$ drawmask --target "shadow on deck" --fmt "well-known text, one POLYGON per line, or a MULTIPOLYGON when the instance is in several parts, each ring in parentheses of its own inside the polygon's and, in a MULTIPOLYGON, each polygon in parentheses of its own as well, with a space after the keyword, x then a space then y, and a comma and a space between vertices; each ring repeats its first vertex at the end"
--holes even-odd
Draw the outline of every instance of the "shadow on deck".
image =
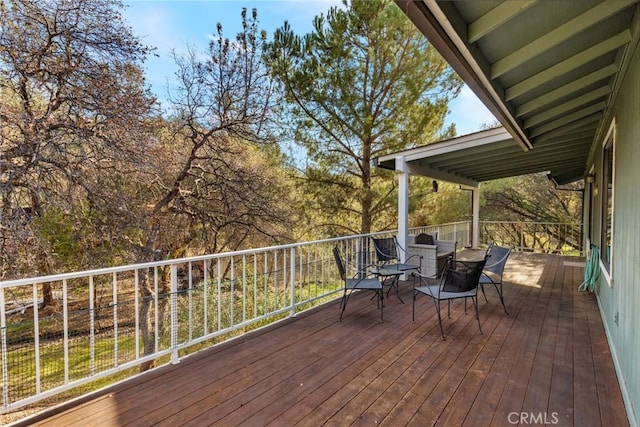
POLYGON ((177 365, 162 367, 94 394, 22 421, 26 425, 104 426, 147 425, 298 425, 311 426, 328 425, 507 426, 517 424, 553 424, 561 426, 629 425, 595 297, 575 290, 582 280, 583 269, 574 265, 576 258, 528 253, 513 253, 506 267, 505 298, 509 315, 505 315, 494 290, 487 288, 488 304, 480 296, 480 314, 484 335, 479 333, 472 308, 465 316, 462 301, 452 304, 451 318, 443 317, 447 340, 441 340, 433 302, 425 296, 417 300, 415 324, 411 319, 411 282, 401 283, 402 305, 394 294, 385 300, 384 323, 369 293, 356 294, 350 301, 342 322, 338 322, 339 302, 334 302, 186 358, 177 365))

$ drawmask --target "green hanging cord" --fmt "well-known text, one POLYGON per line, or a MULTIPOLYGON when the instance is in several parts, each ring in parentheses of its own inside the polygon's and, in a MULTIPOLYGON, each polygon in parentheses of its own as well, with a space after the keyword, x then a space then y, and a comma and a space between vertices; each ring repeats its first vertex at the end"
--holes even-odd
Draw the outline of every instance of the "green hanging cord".
POLYGON ((582 292, 587 291, 592 292, 594 291, 596 282, 600 275, 599 258, 599 249, 596 245, 591 245, 590 254, 589 258, 586 262, 585 267, 585 280, 579 285, 578 290, 582 292))

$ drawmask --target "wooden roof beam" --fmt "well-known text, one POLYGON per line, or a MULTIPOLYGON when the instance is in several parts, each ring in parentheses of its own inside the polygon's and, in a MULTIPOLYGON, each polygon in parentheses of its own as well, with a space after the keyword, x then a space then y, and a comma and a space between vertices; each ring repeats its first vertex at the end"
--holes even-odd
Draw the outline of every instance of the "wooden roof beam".
POLYGON ((507 1, 502 3, 477 19, 468 25, 468 42, 473 43, 477 41, 481 38, 535 4, 538 0, 529 0, 527 1, 507 1))
POLYGON ((608 86, 604 86, 585 94, 552 108, 548 109, 541 113, 531 117, 524 121, 523 128, 530 128, 544 122, 565 114, 570 111, 574 110, 579 107, 601 98, 611 93, 612 88, 608 86))
POLYGON ((532 138, 562 127, 563 126, 589 116, 595 113, 601 112, 605 109, 607 104, 603 101, 566 115, 558 119, 541 126, 533 128, 532 129, 530 134, 532 138))
POLYGON ((582 14, 568 21, 551 31, 537 38, 537 39, 497 61, 491 67, 491 78, 494 79, 510 71, 549 49, 567 40, 577 34, 611 16, 623 9, 636 2, 636 0, 619 0, 610 2, 603 2, 588 10, 582 14))
POLYGON ((619 65, 614 63, 607 66, 561 87, 545 94, 533 100, 523 104, 516 109, 516 114, 520 117, 530 112, 543 107, 557 99, 564 97, 573 93, 596 82, 607 78, 616 73, 619 69, 619 65))
POLYGON ((627 28, 625 30, 610 38, 599 43, 538 73, 510 87, 505 90, 505 100, 511 100, 530 91, 535 88, 544 84, 551 80, 595 59, 628 43, 632 38, 631 33, 627 28))

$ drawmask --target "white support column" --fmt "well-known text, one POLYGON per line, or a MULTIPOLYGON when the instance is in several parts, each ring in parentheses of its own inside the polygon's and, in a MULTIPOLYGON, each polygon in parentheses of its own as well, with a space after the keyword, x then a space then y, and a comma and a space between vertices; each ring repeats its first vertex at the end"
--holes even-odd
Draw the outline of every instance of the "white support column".
POLYGON ((472 249, 478 249, 480 232, 479 218, 480 204, 480 183, 478 186, 472 188, 472 231, 473 229, 472 238, 472 249))
POLYGON ((590 248, 590 243, 589 239, 591 234, 591 229, 590 214, 592 206, 593 188, 593 176, 587 176, 585 179, 585 187, 583 193, 582 208, 583 206, 582 219, 582 246, 581 250, 583 255, 588 256, 590 248))
MULTIPOLYGON (((409 174, 407 165, 403 157, 397 157, 395 162, 398 181, 398 233, 397 237, 399 246, 407 251, 408 234, 408 220, 409 198, 409 174)), ((399 251, 400 258, 401 262, 406 262, 407 253, 403 251, 399 251)))

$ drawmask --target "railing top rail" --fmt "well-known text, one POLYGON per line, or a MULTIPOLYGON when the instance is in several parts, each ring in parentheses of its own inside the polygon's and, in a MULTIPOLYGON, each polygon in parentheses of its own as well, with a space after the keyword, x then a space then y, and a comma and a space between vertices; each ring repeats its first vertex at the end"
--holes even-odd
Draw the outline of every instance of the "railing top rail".
POLYGON ((498 221, 484 220, 479 223, 490 224, 531 224, 554 225, 569 225, 580 226, 583 225, 579 222, 549 222, 527 221, 498 221))
POLYGON ((323 244, 359 238, 364 238, 396 231, 395 229, 366 234, 346 236, 312 241, 293 243, 281 245, 227 252, 172 259, 102 268, 43 276, 0 281, 0 288, 6 288, 15 286, 30 285, 74 279, 91 276, 103 275, 135 270, 167 266, 177 264, 237 256, 250 255, 278 250, 283 250, 317 244, 323 244))
MULTIPOLYGON (((30 285, 74 279, 85 277, 103 275, 150 268, 161 267, 178 264, 238 256, 250 255, 279 250, 283 250, 317 244, 323 244, 373 236, 397 232, 397 230, 393 229, 365 234, 331 238, 305 242, 301 242, 244 250, 211 254, 141 263, 102 268, 66 273, 43 276, 0 281, 0 288, 6 288, 15 286, 30 285)), ((518 221, 481 221, 481 223, 498 224, 520 223, 531 224, 580 225, 580 223, 565 223, 518 221)), ((450 223, 430 225, 425 227, 443 227, 466 223, 470 221, 459 221, 450 223)), ((424 227, 412 227, 412 229, 419 229, 424 227)))

